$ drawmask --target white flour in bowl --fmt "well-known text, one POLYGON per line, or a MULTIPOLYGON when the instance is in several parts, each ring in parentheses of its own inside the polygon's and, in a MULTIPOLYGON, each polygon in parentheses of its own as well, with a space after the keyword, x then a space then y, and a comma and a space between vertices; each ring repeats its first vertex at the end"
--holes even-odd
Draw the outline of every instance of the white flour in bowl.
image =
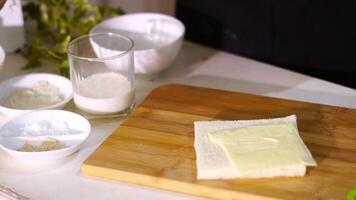
POLYGON ((18 109, 34 109, 46 107, 56 104, 64 100, 64 95, 61 93, 59 88, 51 84, 47 81, 38 81, 31 88, 27 89, 18 89, 7 98, 4 105, 11 108, 18 109))

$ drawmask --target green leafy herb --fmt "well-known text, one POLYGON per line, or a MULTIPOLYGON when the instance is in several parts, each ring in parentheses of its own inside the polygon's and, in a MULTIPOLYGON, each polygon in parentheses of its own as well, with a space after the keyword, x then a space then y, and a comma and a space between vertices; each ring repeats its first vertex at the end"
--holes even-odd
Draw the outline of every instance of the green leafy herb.
POLYGON ((28 61, 24 68, 29 69, 35 68, 41 66, 41 60, 45 59, 54 61, 60 64, 60 73, 65 76, 69 76, 69 67, 67 59, 66 50, 67 46, 71 40, 81 35, 89 33, 93 26, 102 21, 106 17, 119 15, 124 13, 121 9, 116 9, 97 6, 91 4, 86 0, 30 0, 25 2, 23 8, 25 16, 26 22, 33 25, 34 31, 27 32, 28 42, 22 53, 28 61))

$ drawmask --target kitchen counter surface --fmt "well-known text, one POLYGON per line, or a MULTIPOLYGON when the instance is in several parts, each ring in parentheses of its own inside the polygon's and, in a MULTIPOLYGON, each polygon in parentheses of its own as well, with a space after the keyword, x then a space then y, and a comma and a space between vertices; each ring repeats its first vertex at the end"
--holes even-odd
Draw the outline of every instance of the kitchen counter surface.
MULTIPOLYGON (((168 68, 160 74, 151 76, 137 76, 136 81, 136 100, 139 104, 149 92, 154 88, 164 84, 176 83, 249 93, 267 96, 311 102, 338 106, 352 108, 356 108, 356 90, 266 64, 242 57, 188 42, 185 42, 182 49, 175 62, 168 68)), ((26 164, 9 156, 0 150, 0 184, 34 200, 63 199, 126 199, 168 199, 172 200, 195 199, 201 199, 197 197, 124 183, 115 182, 82 176, 79 171, 82 163, 111 133, 124 119, 107 119, 105 120, 91 120, 92 128, 91 135, 83 145, 80 151, 62 161, 45 164, 32 163, 26 164)), ((13 54, 7 56, 3 68, 0 72, 0 81, 19 74, 34 72, 56 72, 56 67, 45 62, 44 67, 30 71, 24 71, 20 69, 26 62, 21 56, 13 54)), ((0 113, 0 124, 6 123, 7 118, 0 113)), ((72 101, 66 109, 75 110, 72 101)))

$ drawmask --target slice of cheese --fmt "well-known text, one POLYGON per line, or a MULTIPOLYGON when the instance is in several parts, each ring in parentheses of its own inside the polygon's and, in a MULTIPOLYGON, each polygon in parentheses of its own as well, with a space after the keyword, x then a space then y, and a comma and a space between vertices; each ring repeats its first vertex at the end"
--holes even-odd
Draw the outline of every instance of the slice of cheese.
MULTIPOLYGON (((288 117, 271 119, 251 120, 227 121, 199 121, 194 123, 195 131, 195 138, 194 145, 196 153, 197 175, 197 179, 220 179, 243 178, 275 177, 276 176, 302 176, 306 173, 306 168, 304 164, 291 164, 278 166, 273 168, 253 169, 242 171, 235 170, 230 163, 228 156, 225 153, 223 148, 218 144, 211 142, 208 135, 210 133, 216 133, 216 132, 253 126, 277 125, 289 123, 297 130, 296 121, 296 117, 293 115, 288 117)), ((273 141, 273 138, 267 140, 273 141)))
POLYGON ((224 151, 227 158, 235 173, 247 172, 252 170, 271 169, 282 166, 295 165, 315 166, 316 164, 310 153, 299 136, 298 132, 294 126, 290 123, 286 123, 282 124, 263 125, 255 126, 251 126, 229 130, 210 133, 208 135, 211 141, 219 145, 224 151))

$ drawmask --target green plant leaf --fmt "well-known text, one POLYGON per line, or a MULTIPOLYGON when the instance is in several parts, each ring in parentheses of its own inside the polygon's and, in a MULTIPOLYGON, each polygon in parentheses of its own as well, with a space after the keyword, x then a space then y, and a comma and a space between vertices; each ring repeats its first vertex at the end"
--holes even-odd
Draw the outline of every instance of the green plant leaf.
POLYGON ((66 53, 68 45, 71 39, 84 34, 87 34, 95 25, 103 20, 105 16, 109 17, 121 14, 123 14, 121 9, 104 8, 92 5, 86 0, 28 0, 23 6, 24 14, 27 22, 33 21, 35 25, 36 30, 27 34, 28 38, 28 42, 27 46, 23 48, 21 52, 27 60, 27 63, 24 67, 24 69, 29 69, 41 66, 41 59, 51 60, 60 64, 60 73, 65 76, 69 77, 69 66, 66 53))

